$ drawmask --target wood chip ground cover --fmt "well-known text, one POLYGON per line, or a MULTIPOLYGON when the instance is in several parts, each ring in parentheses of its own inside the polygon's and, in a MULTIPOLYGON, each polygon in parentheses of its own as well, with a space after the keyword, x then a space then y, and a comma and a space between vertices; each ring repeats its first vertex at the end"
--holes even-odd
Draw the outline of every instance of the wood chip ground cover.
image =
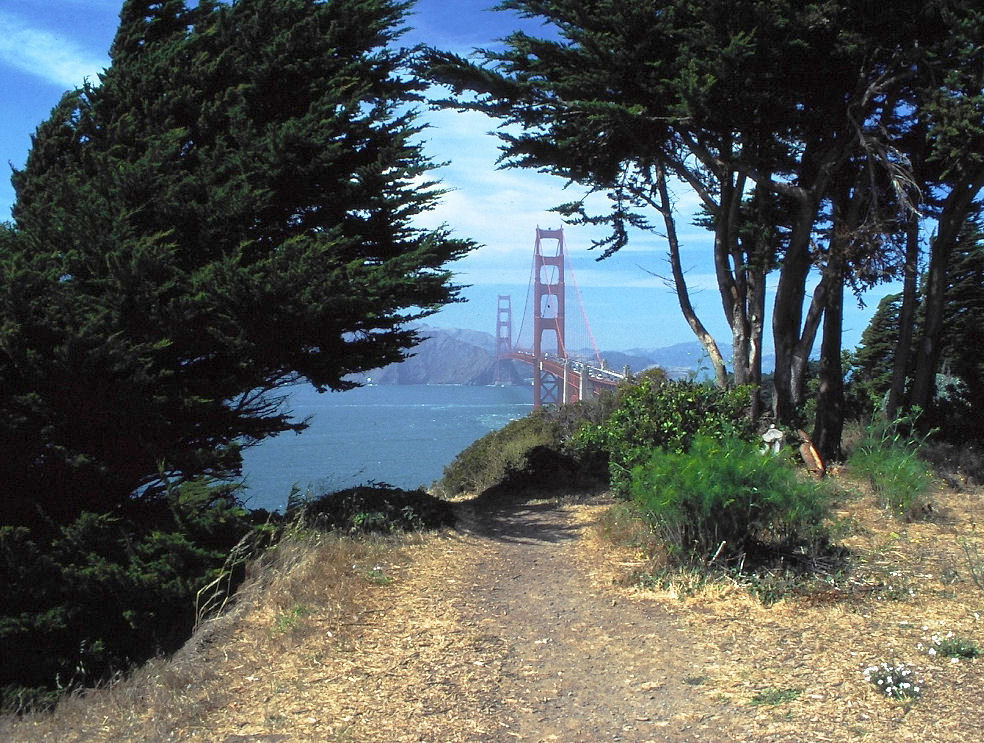
POLYGON ((892 520, 861 493, 841 506, 855 569, 826 586, 784 597, 767 607, 734 581, 717 580, 683 596, 672 590, 644 590, 626 581, 640 557, 599 539, 594 527, 610 505, 605 499, 459 504, 463 523, 456 531, 373 542, 328 539, 303 546, 260 572, 231 613, 206 626, 175 659, 150 664, 125 683, 64 702, 55 715, 0 721, 0 741, 203 741, 219 743, 274 743, 280 741, 802 741, 958 741, 976 739, 984 725, 981 657, 956 661, 917 649, 933 635, 952 631, 984 648, 984 592, 972 582, 961 540, 984 554, 982 490, 938 492, 930 518, 909 524, 892 520), (901 661, 915 669, 923 693, 914 701, 892 701, 862 677, 866 665, 901 661))

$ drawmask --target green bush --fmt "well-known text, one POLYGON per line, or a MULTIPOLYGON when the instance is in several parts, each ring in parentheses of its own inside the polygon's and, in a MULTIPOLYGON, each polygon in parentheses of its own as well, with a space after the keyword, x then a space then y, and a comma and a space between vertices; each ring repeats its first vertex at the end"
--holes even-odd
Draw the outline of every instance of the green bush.
POLYGON ((917 516, 926 506, 925 498, 932 480, 927 464, 917 454, 923 441, 908 431, 910 421, 902 420, 890 423, 876 420, 867 427, 859 442, 855 445, 847 460, 850 470, 857 475, 868 480, 881 507, 887 509, 898 518, 911 518, 917 516))
POLYGON ((651 452, 647 462, 633 466, 628 484, 630 495, 648 515, 658 536, 662 539, 672 560, 679 563, 706 564, 716 558, 748 557, 751 562, 781 553, 792 558, 812 559, 827 542, 826 520, 829 513, 829 495, 822 483, 801 478, 795 470, 781 459, 761 454, 755 445, 733 437, 720 439, 698 434, 687 452, 659 449, 651 452))
POLYGON ((467 493, 480 493, 498 485, 547 486, 589 486, 604 478, 607 460, 602 453, 585 449, 573 450, 567 445, 571 437, 585 425, 597 424, 608 415, 614 403, 614 395, 604 395, 599 398, 561 406, 540 408, 475 441, 445 467, 438 488, 447 497, 467 493))
POLYGON ((631 469, 648 461, 654 450, 682 453, 687 451, 697 436, 709 436, 719 439, 735 437, 752 439, 755 425, 746 416, 752 390, 746 387, 724 391, 711 385, 687 381, 668 381, 660 371, 645 374, 635 383, 620 388, 615 408, 602 423, 583 427, 574 441, 581 451, 601 450, 609 457, 612 487, 617 494, 626 495, 631 469))
POLYGON ((220 578, 225 591, 232 591, 242 576, 242 565, 231 566, 227 558, 243 538, 255 533, 252 516, 242 509, 231 486, 193 482, 171 489, 163 500, 151 502, 136 501, 114 514, 83 513, 66 526, 0 527, 0 580, 6 596, 0 611, 0 690, 4 712, 50 705, 57 690, 98 683, 156 654, 175 651, 190 634, 198 618, 196 600, 199 590, 220 578))
POLYGON ((383 533, 429 529, 453 525, 454 515, 451 505, 421 490, 408 491, 382 483, 373 483, 326 494, 316 498, 299 497, 296 490, 288 500, 287 518, 301 514, 315 528, 352 533, 383 533))

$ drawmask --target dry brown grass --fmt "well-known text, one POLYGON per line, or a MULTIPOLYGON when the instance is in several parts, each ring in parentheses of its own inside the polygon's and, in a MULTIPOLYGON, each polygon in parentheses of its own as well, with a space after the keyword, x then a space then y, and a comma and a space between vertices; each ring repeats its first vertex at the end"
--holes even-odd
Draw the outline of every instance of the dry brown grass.
MULTIPOLYGON (((468 532, 382 540, 354 540, 300 531, 254 566, 250 578, 227 614, 205 624, 177 657, 152 662, 119 684, 65 700, 54 714, 0 721, 0 741, 203 741, 218 743, 274 743, 278 741, 362 741, 485 740, 495 728, 493 671, 502 665, 501 653, 482 623, 461 621, 461 580, 482 581, 474 566, 499 564, 498 542, 474 539, 468 532), (457 569, 471 560, 470 572, 457 569)), ((984 658, 951 662, 916 649, 932 633, 952 631, 984 647, 984 593, 971 579, 961 539, 984 555, 984 490, 939 490, 927 519, 903 524, 877 508, 871 495, 852 484, 839 514, 845 526, 842 542, 852 551, 851 570, 826 583, 792 591, 768 607, 753 594, 747 581, 723 579, 654 591, 626 585, 625 576, 651 567, 653 545, 646 531, 620 511, 601 516, 598 505, 566 505, 577 525, 597 520, 596 538, 579 542, 579 560, 594 576, 599 592, 620 581, 618 604, 658 602, 686 634, 696 657, 687 666, 685 685, 696 709, 726 702, 735 712, 724 734, 734 740, 769 741, 975 741, 984 725, 981 695, 984 658), (891 701, 863 679, 863 668, 884 661, 902 661, 916 668, 924 693, 912 702, 891 701)), ((481 585, 470 587, 472 600, 481 596, 481 585)))
MULTIPOLYGON (((723 577, 698 586, 685 575, 662 590, 627 588, 638 599, 672 603, 702 650, 702 671, 693 678, 694 688, 755 711, 755 725, 731 731, 737 740, 776 741, 862 741, 871 740, 956 741, 976 739, 984 727, 984 707, 981 703, 984 658, 958 660, 930 656, 916 646, 934 634, 952 631, 984 649, 984 591, 973 581, 962 541, 984 555, 984 490, 939 489, 932 498, 933 510, 925 519, 903 523, 876 507, 874 498, 862 486, 848 482, 849 492, 838 514, 846 528, 842 542, 852 553, 850 570, 826 582, 795 590, 767 607, 745 581, 723 577), (917 700, 893 701, 864 680, 863 668, 884 662, 901 662, 916 669, 923 692, 917 700)), ((646 566, 646 555, 639 554, 634 565, 622 552, 620 580, 646 566)))
MULTIPOLYGON (((299 528, 284 538, 278 546, 254 564, 232 607, 223 616, 204 622, 184 648, 171 659, 153 659, 124 680, 102 688, 64 698, 53 713, 0 719, 0 741, 164 741, 194 738, 207 720, 219 711, 238 707, 244 688, 261 684, 266 670, 277 660, 296 666, 320 667, 318 654, 294 659, 293 655, 313 637, 326 653, 344 646, 357 631, 363 615, 372 610, 370 596, 401 559, 401 540, 351 539, 299 528)), ((222 732, 217 739, 224 740, 233 730, 222 732)), ((266 716, 274 721, 276 712, 266 716)))

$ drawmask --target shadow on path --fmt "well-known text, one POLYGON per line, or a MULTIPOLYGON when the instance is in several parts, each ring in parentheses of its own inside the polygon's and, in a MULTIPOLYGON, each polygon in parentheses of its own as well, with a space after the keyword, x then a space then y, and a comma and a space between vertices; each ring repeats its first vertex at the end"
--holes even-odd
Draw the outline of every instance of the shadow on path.
MULTIPOLYGON (((536 500, 514 496, 510 497, 483 494, 471 500, 457 504, 458 527, 462 532, 505 543, 535 543, 552 544, 568 542, 578 539, 581 530, 560 512, 565 501, 559 497, 536 500)), ((596 502, 602 502, 595 497, 585 495, 596 502)))

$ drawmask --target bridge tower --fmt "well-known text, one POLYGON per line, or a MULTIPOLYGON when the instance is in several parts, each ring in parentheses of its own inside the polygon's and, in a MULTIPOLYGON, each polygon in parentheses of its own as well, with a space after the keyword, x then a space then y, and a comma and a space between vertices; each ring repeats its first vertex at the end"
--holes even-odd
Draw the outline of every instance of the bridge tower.
POLYGON ((503 367, 512 352, 512 324, 511 295, 498 295, 496 331, 496 341, 495 384, 502 384, 508 381, 503 372, 503 367))
POLYGON ((566 360, 567 356, 565 341, 565 263, 563 229, 546 230, 537 227, 534 255, 534 285, 533 352, 534 356, 533 403, 535 408, 545 404, 558 404, 564 401, 564 380, 544 369, 544 359, 548 354, 566 360), (556 252, 552 255, 544 254, 541 240, 556 240, 556 252), (551 334, 546 343, 544 336, 551 334))

